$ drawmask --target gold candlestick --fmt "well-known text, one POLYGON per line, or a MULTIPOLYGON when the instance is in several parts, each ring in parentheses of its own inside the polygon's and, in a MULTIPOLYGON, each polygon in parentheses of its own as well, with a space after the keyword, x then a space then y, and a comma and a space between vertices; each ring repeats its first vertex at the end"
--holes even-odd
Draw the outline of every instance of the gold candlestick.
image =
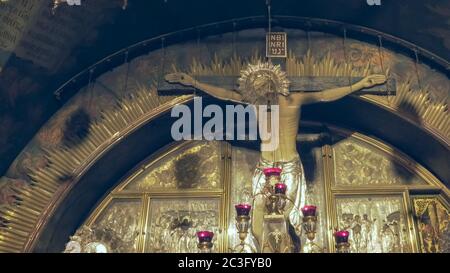
POLYGON ((303 229, 305 232, 307 239, 312 242, 313 240, 314 242, 316 232, 317 216, 305 216, 307 217, 303 217, 303 229))
POLYGON ((240 215, 236 216, 236 227, 238 231, 239 237, 240 241, 241 239, 241 244, 244 244, 245 239, 247 238, 249 226, 250 216, 246 215, 240 215))
POLYGON ((249 228, 250 228, 250 216, 249 216, 251 208, 251 205, 247 204, 237 204, 239 205, 235 205, 237 215, 236 218, 236 229, 237 229, 240 241, 240 244, 231 249, 234 252, 244 252, 247 245, 250 248, 252 252, 256 252, 256 250, 251 246, 245 243, 245 241, 247 237, 249 228), (240 247, 240 251, 236 251, 239 249, 240 247))

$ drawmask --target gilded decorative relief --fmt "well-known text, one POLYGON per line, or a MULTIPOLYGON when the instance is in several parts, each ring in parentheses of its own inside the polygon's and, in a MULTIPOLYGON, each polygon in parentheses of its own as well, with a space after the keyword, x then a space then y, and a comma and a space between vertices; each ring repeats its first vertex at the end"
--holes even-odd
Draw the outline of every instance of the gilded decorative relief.
POLYGON ((71 236, 69 241, 66 245, 65 249, 63 253, 113 253, 134 252, 135 249, 130 249, 128 242, 123 241, 118 235, 116 231, 109 228, 100 228, 95 226, 91 227, 85 226, 81 226, 77 231, 74 236, 71 236))
POLYGON ((138 199, 113 199, 103 211, 98 218, 97 218, 92 226, 93 230, 104 230, 113 232, 121 241, 120 247, 114 248, 114 252, 137 252, 137 239, 140 232, 140 228, 139 224, 141 219, 141 201, 138 199))
MULTIPOLYGON (((233 170, 231 174, 230 201, 229 206, 230 214, 228 226, 228 242, 229 246, 234 246, 239 245, 240 241, 236 227, 236 211, 234 205, 242 203, 252 204, 252 176, 259 159, 260 153, 258 151, 237 147, 232 147, 232 161, 231 165, 233 170)), ((254 246, 255 244, 250 236, 247 236, 246 243, 250 246, 254 246)), ((243 252, 252 252, 252 248, 246 246, 243 252)))
POLYGON ((400 196, 384 196, 380 197, 374 196, 369 197, 337 197, 336 201, 338 224, 340 229, 344 229, 350 232, 349 239, 352 253, 403 253, 411 252, 411 242, 408 233, 408 229, 405 209, 403 205, 403 198, 400 196))
POLYGON ((221 168, 222 164, 221 157, 221 147, 219 142, 196 141, 188 144, 179 149, 174 150, 153 164, 146 167, 146 170, 125 187, 125 190, 134 191, 146 191, 158 189, 221 189, 221 168))
POLYGON ((379 150, 369 145, 350 138, 347 138, 333 145, 334 155, 336 184, 342 186, 382 185, 426 184, 421 178, 413 174, 408 170, 391 159, 388 154, 385 154, 379 150))
POLYGON ((450 227, 449 223, 450 217, 450 213, 449 209, 445 207, 439 199, 434 197, 435 198, 414 198, 414 206, 420 241, 421 251, 425 253, 450 253, 450 227))
POLYGON ((213 231, 215 235, 212 241, 214 245, 213 252, 220 248, 217 239, 219 234, 220 208, 220 201, 216 198, 204 198, 200 199, 194 198, 181 198, 172 198, 151 200, 150 205, 150 211, 147 235, 145 247, 145 252, 158 253, 198 253, 197 245, 198 241, 196 232, 203 230, 213 231))

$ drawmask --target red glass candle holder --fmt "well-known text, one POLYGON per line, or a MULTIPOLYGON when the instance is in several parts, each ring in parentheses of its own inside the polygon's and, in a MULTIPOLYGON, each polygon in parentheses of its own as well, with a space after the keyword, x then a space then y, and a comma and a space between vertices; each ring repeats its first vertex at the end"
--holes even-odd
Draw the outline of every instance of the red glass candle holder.
POLYGON ((340 230, 342 231, 336 231, 334 234, 335 239, 336 243, 337 244, 348 243, 349 233, 349 232, 345 230, 340 230))
POLYGON ((249 216, 250 211, 252 207, 251 205, 247 204, 239 204, 235 205, 237 216, 249 216))
POLYGON ((275 194, 286 194, 287 186, 286 184, 282 183, 276 183, 274 187, 274 190, 275 194))
POLYGON ((301 210, 304 217, 312 216, 316 216, 316 213, 317 207, 312 205, 307 205, 303 207, 302 206, 301 210))
POLYGON ((199 243, 208 243, 212 242, 213 236, 214 238, 214 233, 210 231, 200 231, 196 233, 199 241, 199 243))
POLYGON ((273 168, 267 168, 263 169, 263 172, 266 177, 273 176, 280 176, 282 171, 282 169, 280 168, 275 167, 273 168))

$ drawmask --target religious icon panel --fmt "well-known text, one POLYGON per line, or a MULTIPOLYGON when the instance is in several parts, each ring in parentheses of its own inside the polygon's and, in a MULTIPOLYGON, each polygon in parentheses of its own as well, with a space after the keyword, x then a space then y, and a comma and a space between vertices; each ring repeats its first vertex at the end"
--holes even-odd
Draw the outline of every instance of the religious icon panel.
POLYGON ((336 205, 338 225, 341 230, 347 230, 349 233, 349 240, 352 253, 404 253, 411 252, 411 242, 404 200, 402 195, 387 195, 383 196, 377 195, 366 195, 362 196, 340 196, 336 198, 336 205))
POLYGON ((162 253, 194 253, 198 252, 197 243, 197 232, 202 231, 212 231, 215 235, 212 242, 215 246, 214 253, 220 248, 219 236, 220 232, 220 199, 216 198, 186 198, 179 197, 171 198, 151 199, 147 227, 147 231, 145 247, 145 252, 162 253))

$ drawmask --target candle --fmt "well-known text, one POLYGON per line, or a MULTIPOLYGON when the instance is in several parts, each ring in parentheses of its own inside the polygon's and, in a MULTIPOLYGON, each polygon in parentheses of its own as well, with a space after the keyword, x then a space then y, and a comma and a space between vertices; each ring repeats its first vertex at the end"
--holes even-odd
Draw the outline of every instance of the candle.
POLYGON ((273 167, 275 168, 267 168, 263 169, 263 173, 264 173, 266 177, 273 176, 280 176, 282 171, 282 169, 281 168, 277 168, 273 167))
POLYGON ((275 194, 285 194, 287 189, 287 185, 283 183, 276 183, 275 186, 275 194))
POLYGON ((249 216, 250 211, 251 209, 251 205, 247 204, 237 204, 239 205, 235 205, 237 216, 249 216))
POLYGON ((210 242, 212 241, 214 234, 213 232, 207 231, 201 231, 197 232, 197 238, 198 236, 199 243, 210 242))
POLYGON ((316 211, 317 207, 312 205, 305 205, 305 206, 301 208, 301 210, 303 214, 304 217, 312 216, 316 216, 316 211))
POLYGON ((334 233, 335 239, 337 244, 344 243, 348 243, 349 232, 345 230, 341 230, 334 233))

